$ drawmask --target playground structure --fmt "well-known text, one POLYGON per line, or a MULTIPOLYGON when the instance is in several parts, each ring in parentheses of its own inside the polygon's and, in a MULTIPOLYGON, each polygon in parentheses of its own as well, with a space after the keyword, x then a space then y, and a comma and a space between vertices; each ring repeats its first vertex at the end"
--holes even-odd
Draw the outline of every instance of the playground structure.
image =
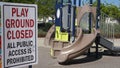
MULTIPOLYGON (((117 53, 120 51, 120 47, 118 47, 114 46, 114 25, 111 25, 105 24, 106 22, 104 19, 108 16, 100 12, 100 0, 97 0, 98 4, 97 3, 97 7, 93 7, 92 4, 92 0, 90 0, 89 5, 85 5, 81 7, 79 7, 76 8, 76 0, 73 1, 73 6, 71 0, 57 0, 56 3, 56 11, 55 18, 56 16, 55 25, 52 26, 48 32, 45 38, 45 45, 50 45, 51 47, 51 56, 55 58, 57 58, 58 62, 61 63, 67 62, 67 61, 72 59, 83 54, 85 52, 91 47, 94 42, 95 42, 96 46, 96 55, 98 55, 98 45, 100 45, 108 49, 112 52, 117 53), (113 40, 112 41, 106 38, 107 37, 113 40), (105 29, 109 32, 107 32, 103 29, 105 29), (76 20, 77 18, 77 22, 76 20)), ((81 0, 79 0, 79 6, 80 6, 81 2, 81 0)))

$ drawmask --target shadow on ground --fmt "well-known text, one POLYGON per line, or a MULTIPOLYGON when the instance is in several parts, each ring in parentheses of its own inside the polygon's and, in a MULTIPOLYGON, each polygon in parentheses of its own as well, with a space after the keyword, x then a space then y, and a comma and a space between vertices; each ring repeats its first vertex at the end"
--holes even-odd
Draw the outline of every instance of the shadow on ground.
POLYGON ((92 53, 88 56, 86 56, 82 58, 79 57, 69 61, 64 63, 61 63, 61 65, 68 65, 79 64, 91 62, 96 61, 102 58, 102 53, 99 53, 98 57, 97 55, 96 57, 95 53, 92 53))
POLYGON ((113 52, 109 50, 105 50, 103 53, 103 55, 108 56, 120 57, 120 52, 113 52))
POLYGON ((98 55, 98 57, 95 52, 90 53, 90 55, 88 56, 86 56, 85 55, 87 55, 87 53, 85 54, 84 55, 85 57, 81 57, 83 58, 79 57, 64 63, 61 63, 61 65, 69 65, 78 64, 87 63, 99 60, 103 57, 101 56, 109 56, 120 57, 120 53, 114 52, 108 51, 110 50, 106 50, 103 52, 99 52, 98 55))

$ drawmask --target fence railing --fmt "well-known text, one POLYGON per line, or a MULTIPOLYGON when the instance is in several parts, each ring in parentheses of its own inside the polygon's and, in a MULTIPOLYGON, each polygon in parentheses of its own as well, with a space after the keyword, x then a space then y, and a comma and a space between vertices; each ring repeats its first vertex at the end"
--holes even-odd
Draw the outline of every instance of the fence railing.
POLYGON ((114 35, 115 31, 114 28, 115 30, 114 26, 114 22, 113 22, 109 19, 113 19, 104 13, 101 13, 100 19, 100 25, 99 23, 100 27, 101 36, 102 36, 110 41, 114 43, 114 39, 115 39, 114 35))

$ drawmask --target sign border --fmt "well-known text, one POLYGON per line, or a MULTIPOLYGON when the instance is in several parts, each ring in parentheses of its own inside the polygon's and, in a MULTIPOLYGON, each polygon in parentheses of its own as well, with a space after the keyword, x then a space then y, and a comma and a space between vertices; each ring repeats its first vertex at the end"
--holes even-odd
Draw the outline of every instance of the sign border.
MULTIPOLYGON (((36 14, 37 10, 37 7, 32 5, 33 6, 26 6, 27 4, 23 5, 25 4, 21 5, 18 4, 17 6, 17 4, 15 5, 2 4, 4 5, 0 7, 3 7, 3 40, 2 39, 3 43, 3 56, 4 58, 2 58, 4 62, 3 65, 5 68, 6 66, 5 65, 5 30, 4 32, 5 28, 4 26, 5 26, 4 13, 5 8, 4 7, 6 6, 10 6, 23 7, 30 7, 35 8, 35 23, 38 23, 37 22, 37 18, 36 20, 37 12, 36 14)), ((35 24, 35 61, 31 62, 27 63, 29 62, 25 63, 18 64, 16 65, 8 66, 8 68, 11 67, 13 67, 27 64, 29 65, 31 63, 36 63, 37 61, 37 33, 36 35, 37 31, 37 25, 35 24)), ((28 4, 28 5, 29 5, 30 4, 28 4)))

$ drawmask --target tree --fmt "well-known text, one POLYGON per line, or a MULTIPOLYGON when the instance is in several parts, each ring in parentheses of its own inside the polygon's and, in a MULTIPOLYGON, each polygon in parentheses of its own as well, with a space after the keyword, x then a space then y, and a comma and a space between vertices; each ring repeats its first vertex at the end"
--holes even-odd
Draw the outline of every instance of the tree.
POLYGON ((38 8, 38 16, 39 18, 43 18, 44 19, 44 23, 47 17, 52 17, 54 20, 55 8, 55 0, 40 0, 37 2, 38 8))
POLYGON ((8 2, 17 3, 22 3, 33 4, 37 1, 33 0, 4 0, 4 2, 8 2))
MULTIPOLYGON (((106 3, 105 4, 101 3, 101 12, 103 12, 109 16, 114 18, 118 20, 120 23, 120 8, 115 5, 106 3)), ((93 5, 93 6, 97 6, 97 2, 95 1, 93 5)))
POLYGON ((107 5, 101 8, 101 12, 102 11, 111 17, 115 18, 116 19, 120 22, 120 9, 116 6, 111 4, 107 4, 107 5))
POLYGON ((55 10, 54 6, 55 8, 55 0, 4 0, 4 2, 9 2, 18 3, 22 3, 33 4, 37 4, 38 6, 38 18, 43 18, 44 19, 44 23, 47 17, 52 17, 50 18, 54 19, 55 10))

